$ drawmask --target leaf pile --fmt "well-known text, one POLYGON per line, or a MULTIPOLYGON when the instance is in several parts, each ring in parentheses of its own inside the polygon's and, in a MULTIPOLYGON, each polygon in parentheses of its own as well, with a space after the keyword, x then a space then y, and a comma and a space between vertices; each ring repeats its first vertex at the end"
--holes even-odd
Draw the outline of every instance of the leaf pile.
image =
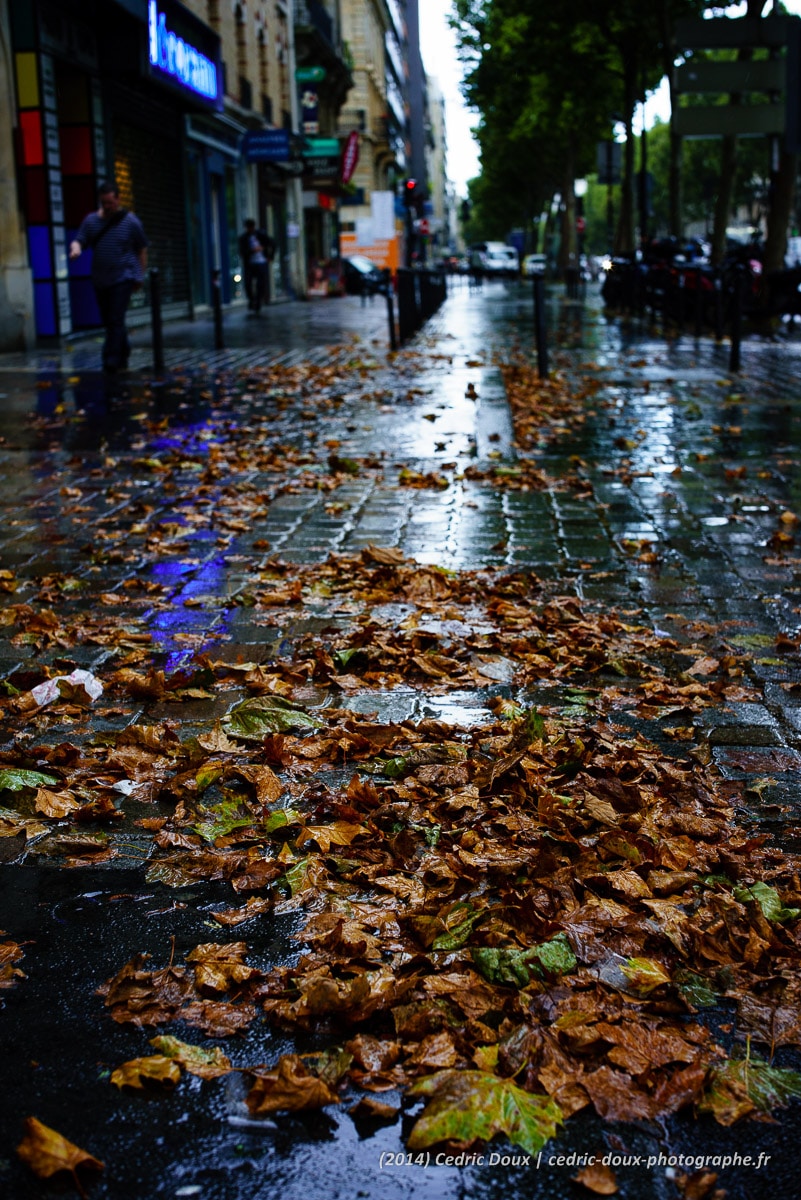
MULTIPOLYGON (((735 824, 740 785, 722 779, 694 722, 702 711, 753 698, 745 657, 727 632, 674 618, 669 636, 640 623, 641 613, 604 610, 526 572, 447 571, 408 560, 395 548, 373 547, 313 564, 283 562, 258 536, 259 523, 276 497, 293 492, 331 492, 366 476, 377 482, 386 464, 340 456, 340 445, 282 441, 280 420, 288 410, 310 422, 338 409, 344 371, 332 367, 240 379, 239 399, 265 392, 268 402, 236 421, 224 412, 201 431, 154 427, 124 474, 115 462, 104 468, 114 487, 68 489, 62 520, 86 541, 86 568, 25 583, 8 573, 0 619, 23 662, 6 680, 0 704, 8 731, 0 755, 0 842, 7 862, 45 856, 68 868, 138 858, 147 884, 179 888, 219 884, 229 896, 207 910, 222 932, 176 961, 138 955, 116 971, 100 991, 110 1019, 147 1033, 179 1024, 213 1039, 233 1037, 259 1020, 326 1049, 247 1067, 249 1112, 303 1111, 352 1097, 356 1113, 381 1113, 377 1093, 399 1092, 428 1103, 411 1132, 410 1148, 506 1137, 533 1153, 575 1112, 591 1108, 607 1121, 655 1120, 692 1106, 726 1123, 785 1104, 800 1092, 797 1075, 731 1049, 744 1037, 766 1049, 799 1045, 799 861, 735 824), (460 725, 431 718, 379 721, 369 706, 403 695, 483 697, 482 722, 460 725), (298 954, 276 965, 265 958, 276 923, 288 913, 296 919, 298 954), (74 658, 94 662, 93 690, 62 688, 74 658), (725 1041, 702 1017, 712 1004, 725 1011, 735 1032, 725 1041), (245 617, 264 639, 237 645, 236 618, 245 617), (633 719, 657 728, 660 745, 634 730, 633 719)), ((163 1032, 111 1078, 119 1088, 179 1087, 183 1071, 209 1081, 232 1070, 228 1056, 163 1032)), ((587 404, 558 379, 542 385, 532 406, 530 377, 517 365, 505 375, 520 445, 533 450, 588 418, 587 404)), ((529 461, 508 473, 509 486, 588 488, 581 470, 554 482, 529 461)), ((0 987, 21 981, 21 948, 11 940, 0 946, 0 987)), ((441 487, 440 476, 404 479, 412 487, 441 487)))

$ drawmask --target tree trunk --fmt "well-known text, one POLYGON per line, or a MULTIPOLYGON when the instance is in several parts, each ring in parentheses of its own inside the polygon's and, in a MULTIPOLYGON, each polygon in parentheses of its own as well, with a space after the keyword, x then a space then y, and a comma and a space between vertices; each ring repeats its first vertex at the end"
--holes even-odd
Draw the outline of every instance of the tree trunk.
MULTIPOLYGON (((711 255, 712 265, 719 265, 725 255, 726 247, 726 232, 732 205, 737 166, 737 135, 730 134, 723 137, 721 145, 720 176, 718 190, 715 203, 711 255)), ((732 95, 731 102, 736 99, 732 95)))
POLYGON ((563 204, 561 240, 560 267, 562 271, 578 265, 575 184, 573 163, 574 159, 572 147, 568 147, 564 167, 563 190, 563 204))
POLYGON ((624 165, 621 192, 620 208, 614 250, 617 255, 634 253, 635 248, 634 225, 634 160, 635 150, 633 132, 633 115, 636 103, 636 66, 628 58, 625 65, 624 86, 624 107, 626 127, 626 139, 624 149, 624 165))
POLYGON ((675 132, 673 118, 678 106, 678 96, 675 85, 675 47, 673 33, 673 25, 670 14, 668 0, 663 0, 660 12, 660 18, 663 54, 663 70, 668 81, 671 118, 670 133, 668 174, 669 194, 668 213, 669 235, 679 239, 683 236, 682 201, 682 137, 675 132))
POLYGON ((781 150, 779 169, 774 180, 769 208, 763 266, 765 274, 784 268, 787 244, 787 231, 793 210, 795 187, 798 165, 798 155, 781 150))

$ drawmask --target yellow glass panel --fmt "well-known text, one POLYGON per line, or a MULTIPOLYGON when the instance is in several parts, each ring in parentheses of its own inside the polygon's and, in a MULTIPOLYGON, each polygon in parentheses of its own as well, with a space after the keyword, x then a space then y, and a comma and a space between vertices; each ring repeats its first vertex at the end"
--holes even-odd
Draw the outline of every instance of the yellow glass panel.
POLYGON ((31 52, 18 52, 16 56, 17 87, 19 108, 34 108, 40 105, 36 54, 31 52))

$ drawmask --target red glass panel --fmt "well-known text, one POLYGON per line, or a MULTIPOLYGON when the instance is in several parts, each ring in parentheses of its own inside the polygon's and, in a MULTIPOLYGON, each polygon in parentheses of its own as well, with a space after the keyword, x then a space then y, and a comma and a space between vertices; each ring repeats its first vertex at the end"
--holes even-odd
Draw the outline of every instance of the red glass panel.
POLYGON ((28 224, 44 225, 49 223, 49 210, 45 172, 44 167, 35 167, 24 170, 25 213, 28 224))
POLYGON ((62 126, 59 131, 61 148, 62 170, 63 175, 91 175, 93 171, 91 136, 90 126, 62 126))
POLYGON ((44 160, 42 132, 41 115, 38 110, 24 111, 19 114, 23 162, 25 166, 33 166, 43 164, 44 160))

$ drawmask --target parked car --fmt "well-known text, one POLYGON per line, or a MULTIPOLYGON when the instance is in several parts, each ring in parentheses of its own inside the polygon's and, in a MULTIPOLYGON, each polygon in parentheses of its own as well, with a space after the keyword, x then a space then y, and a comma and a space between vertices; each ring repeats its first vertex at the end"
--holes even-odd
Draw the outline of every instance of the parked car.
POLYGON ((547 266, 547 258, 545 254, 537 253, 525 255, 522 265, 522 276, 529 277, 545 273, 547 266))
POLYGON ((345 290, 347 294, 356 295, 373 295, 385 290, 385 276, 381 269, 369 259, 361 255, 353 255, 343 260, 343 270, 345 290))
POLYGON ((500 242, 487 242, 474 245, 470 251, 470 267, 473 274, 489 277, 517 277, 519 273, 519 263, 518 254, 515 248, 500 242))

